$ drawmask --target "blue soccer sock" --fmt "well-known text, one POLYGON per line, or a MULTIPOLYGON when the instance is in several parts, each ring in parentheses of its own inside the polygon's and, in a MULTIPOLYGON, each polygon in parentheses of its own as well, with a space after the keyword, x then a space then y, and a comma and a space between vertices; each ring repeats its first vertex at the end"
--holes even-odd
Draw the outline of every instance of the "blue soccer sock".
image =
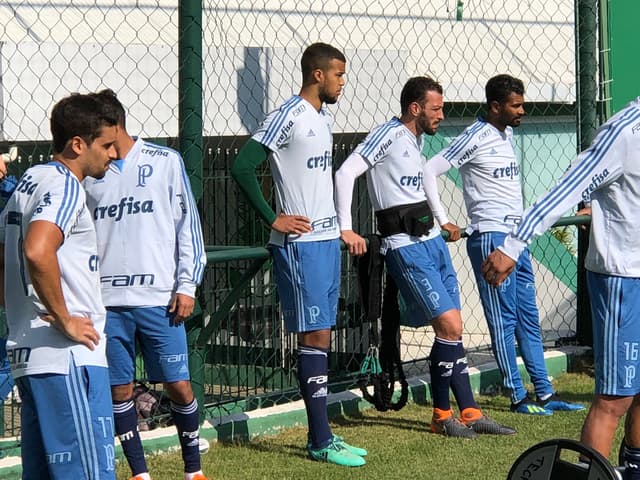
POLYGON ((333 437, 328 421, 327 404, 328 363, 327 350, 313 347, 298 345, 298 359, 297 374, 301 393, 306 408, 310 440, 313 449, 326 447, 333 437))
POLYGON ((177 429, 181 448, 183 461, 185 466, 184 471, 188 473, 198 472, 201 468, 200 454, 199 449, 199 422, 198 403, 196 397, 187 405, 178 404, 172 401, 171 404, 171 412, 173 420, 177 429))
POLYGON ((471 387, 468 371, 468 363, 462 341, 460 339, 455 346, 455 360, 453 368, 453 373, 451 379, 451 387, 460 411, 470 408, 479 409, 474 397, 471 387))
POLYGON ((624 458, 625 470, 623 478, 625 480, 640 480, 640 448, 634 448, 624 445, 624 458))
POLYGON ((115 432, 118 437, 125 456, 132 472, 133 476, 143 473, 148 472, 147 466, 141 441, 138 430, 137 413, 135 408, 133 399, 121 402, 113 401, 113 408, 115 432))
POLYGON ((449 397, 449 392, 454 365, 456 357, 456 349, 452 342, 436 337, 431 350, 429 358, 429 366, 431 381, 431 388, 434 408, 446 411, 451 409, 449 397))

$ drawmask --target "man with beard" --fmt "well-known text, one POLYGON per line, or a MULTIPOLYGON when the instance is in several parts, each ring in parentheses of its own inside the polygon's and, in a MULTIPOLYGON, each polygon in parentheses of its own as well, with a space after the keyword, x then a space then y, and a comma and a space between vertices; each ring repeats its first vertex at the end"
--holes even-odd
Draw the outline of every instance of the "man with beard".
POLYGON ((388 272, 396 283, 406 305, 411 324, 416 326, 433 325, 436 336, 430 355, 430 373, 434 410, 430 430, 452 437, 474 438, 477 433, 514 434, 516 430, 498 424, 483 414, 475 402, 469 380, 466 355, 461 338, 462 328, 458 283, 449 252, 441 235, 440 228, 434 226, 423 183, 426 160, 423 154, 423 134, 434 135, 443 117, 443 91, 441 85, 429 77, 421 76, 409 79, 402 89, 400 101, 402 114, 375 128, 354 151, 336 173, 336 207, 342 238, 352 254, 363 254, 366 249, 365 240, 352 230, 351 209, 353 188, 356 178, 366 172, 369 193, 376 215, 378 231, 382 237, 381 252, 384 256, 388 272), (450 389, 454 393, 461 415, 460 419, 454 417, 449 398, 450 389))
POLYGON ((51 113, 53 161, 31 167, 23 175, 0 217, 0 305, 5 306, 9 333, 7 351, 21 400, 21 425, 22 479, 60 479, 115 480, 115 452, 104 329, 106 316, 100 290, 99 263, 95 228, 85 201, 85 193, 80 182, 87 176, 102 178, 116 155, 117 120, 99 102, 88 95, 73 94, 57 102, 51 113))
POLYGON ((351 467, 363 465, 366 450, 349 445, 340 437, 332 434, 328 421, 327 405, 328 357, 331 327, 335 325, 340 282, 340 245, 333 195, 332 164, 332 116, 322 105, 336 103, 345 83, 346 60, 342 52, 325 43, 314 43, 304 51, 301 61, 303 83, 299 94, 291 97, 270 114, 239 153, 231 172, 257 213, 272 228, 269 244, 285 325, 288 331, 297 333, 298 347, 298 378, 307 413, 309 432, 307 450, 311 459, 351 467), (254 170, 269 157, 275 186, 276 209, 275 213, 262 193, 254 170))
POLYGON ((490 79, 486 85, 487 117, 478 119, 468 127, 447 147, 428 161, 425 182, 428 198, 436 220, 442 224, 450 224, 439 198, 436 177, 445 173, 452 167, 459 168, 463 184, 463 196, 469 219, 467 251, 471 260, 491 338, 494 355, 503 379, 503 384, 510 392, 512 412, 547 416, 557 410, 572 411, 585 409, 582 405, 566 402, 558 396, 548 378, 544 357, 534 278, 529 252, 526 248, 520 255, 514 272, 500 287, 495 288, 483 279, 481 269, 482 263, 491 251, 501 244, 506 236, 522 218, 523 204, 520 168, 513 146, 513 128, 519 126, 524 115, 524 87, 522 81, 509 75, 501 74, 490 79), (530 398, 521 378, 517 364, 516 341, 535 390, 537 402, 530 398))

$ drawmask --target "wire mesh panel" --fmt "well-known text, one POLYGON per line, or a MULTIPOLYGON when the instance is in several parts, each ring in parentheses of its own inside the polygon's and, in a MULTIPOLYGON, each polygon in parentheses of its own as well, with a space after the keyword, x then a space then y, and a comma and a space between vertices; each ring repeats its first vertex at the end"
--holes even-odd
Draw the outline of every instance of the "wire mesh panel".
MULTIPOLYGON (((344 51, 347 58, 347 83, 337 104, 329 107, 335 118, 334 138, 339 146, 344 138, 354 145, 372 128, 399 113, 399 91, 410 76, 426 74, 439 80, 444 88, 446 118, 437 135, 426 139, 425 153, 429 157, 443 148, 483 111, 485 81, 499 73, 509 73, 525 82, 528 117, 514 134, 526 207, 554 183, 575 156, 577 139, 574 103, 576 99, 574 1, 546 2, 429 1, 413 3, 385 0, 339 2, 281 1, 240 2, 236 3, 209 0, 204 3, 205 132, 210 136, 211 149, 225 149, 228 144, 236 152, 267 114, 301 88, 300 56, 306 46, 316 41, 328 42, 344 51)), ((550 344, 575 335, 576 254, 575 227, 566 227, 542 237, 532 247, 544 341, 550 344)), ((472 350, 488 351, 490 340, 471 267, 463 241, 449 246, 459 276, 466 346, 472 350)), ((216 238, 214 243, 243 241, 250 245, 262 245, 266 239, 264 229, 244 223, 255 216, 234 190, 232 205, 210 202, 211 223, 217 225, 219 216, 241 219, 243 235, 221 228, 214 229, 229 236, 216 238)), ((403 328, 403 360, 419 362, 428 356, 433 339, 432 330, 428 328, 403 328)), ((464 227, 468 221, 462 199, 461 182, 454 170, 439 185, 451 219, 464 227)), ((361 233, 372 232, 371 213, 364 185, 354 199, 354 224, 361 233)), ((262 185, 267 197, 271 191, 268 167, 264 165, 262 185)), ((339 167, 344 157, 334 159, 334 168, 339 167)))
MULTIPOLYGON (((541 1, 425 0, 419 3, 390 0, 325 1, 285 0, 241 1, 203 0, 202 9, 204 180, 200 207, 206 244, 220 246, 264 246, 269 230, 260 222, 230 178, 229 171, 238 150, 268 113, 300 88, 300 56, 306 46, 320 40, 342 49, 347 57, 347 83, 339 102, 329 108, 334 117, 334 169, 339 166, 370 129, 399 113, 399 91, 410 76, 428 74, 443 83, 446 118, 436 136, 426 138, 425 153, 429 157, 451 142, 483 110, 485 81, 497 73, 508 73, 525 81, 528 116, 514 134, 526 206, 553 184, 576 154, 575 8, 573 0, 541 1)), ((54 102, 68 93, 112 88, 128 110, 127 125, 129 132, 177 147, 179 102, 183 93, 178 88, 179 3, 175 1, 90 1, 60 2, 38 1, 5 2, 0 5, 0 153, 17 144, 20 158, 9 167, 18 176, 28 164, 50 158, 48 116, 54 102)), ((265 263, 230 310, 214 327, 203 354, 205 400, 228 412, 246 399, 295 397, 295 340, 284 333, 271 271, 265 263)), ((576 246, 574 226, 550 232, 532 246, 541 321, 546 343, 553 344, 576 332, 576 246)), ((332 338, 332 378, 351 378, 367 348, 369 324, 364 323, 350 258, 344 257, 339 320, 332 338)), ((459 278, 467 348, 487 352, 490 341, 463 240, 449 246, 459 278)), ((206 326, 250 266, 250 262, 237 260, 208 266, 200 297, 206 326)), ((433 339, 430 328, 402 328, 402 359, 423 367, 433 339)), ((451 219, 464 227, 468 221, 462 200, 460 178, 455 170, 439 180, 442 197, 451 219)), ((354 196, 354 225, 360 233, 373 232, 374 223, 364 181, 359 179, 354 196)), ((258 169, 264 196, 271 198, 272 186, 268 164, 258 169)), ((17 433, 16 424, 5 421, 7 435, 17 433)))

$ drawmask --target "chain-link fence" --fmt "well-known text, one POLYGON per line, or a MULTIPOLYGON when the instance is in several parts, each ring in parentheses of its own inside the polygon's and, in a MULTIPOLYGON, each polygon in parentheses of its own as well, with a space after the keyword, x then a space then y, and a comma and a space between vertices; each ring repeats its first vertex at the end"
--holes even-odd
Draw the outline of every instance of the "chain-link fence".
MULTIPOLYGON (((486 80, 497 73, 509 73, 525 81, 528 116, 514 134, 527 206, 559 177, 576 154, 576 37, 574 0, 542 1, 427 0, 420 2, 373 0, 311 2, 307 0, 229 2, 203 0, 201 7, 202 29, 203 183, 200 204, 206 243, 217 247, 265 245, 268 234, 231 180, 228 172, 238 150, 267 113, 300 89, 299 59, 304 48, 315 41, 329 42, 345 52, 347 59, 347 84, 337 105, 329 107, 334 116, 334 169, 372 127, 399 113, 399 92, 409 76, 430 74, 444 85, 447 118, 436 136, 427 138, 425 153, 429 156, 443 147, 482 112, 486 80)), ((179 26, 180 8, 200 2, 150 1, 93 1, 66 2, 35 1, 3 2, 0 13, 0 153, 17 144, 20 156, 8 169, 18 176, 30 163, 46 160, 50 152, 48 114, 54 102, 70 92, 113 88, 128 110, 128 131, 177 148, 179 104, 185 93, 179 88, 180 53, 185 25, 179 26)), ((251 406, 295 397, 295 341, 284 333, 269 264, 237 259, 210 263, 199 295, 204 313, 191 324, 201 345, 194 367, 211 416, 251 406), (229 312, 218 312, 229 303, 229 312)), ((544 236, 532 247, 544 339, 549 345, 576 334, 576 243, 573 226, 544 236)), ((368 325, 364 324, 350 261, 345 256, 339 319, 333 338, 331 365, 333 378, 349 382, 368 346, 368 325)), ((460 280, 466 347, 486 353, 490 341, 463 241, 449 246, 460 280)), ((402 359, 420 364, 428 355, 433 340, 429 328, 402 330, 402 359)), ((439 183, 451 219, 464 226, 467 220, 455 171, 439 183)), ((372 232, 373 225, 364 181, 358 180, 354 224, 361 233, 372 232)), ((5 411, 5 434, 16 434, 15 410, 5 411)), ((272 191, 267 165, 260 170, 265 195, 272 191)))

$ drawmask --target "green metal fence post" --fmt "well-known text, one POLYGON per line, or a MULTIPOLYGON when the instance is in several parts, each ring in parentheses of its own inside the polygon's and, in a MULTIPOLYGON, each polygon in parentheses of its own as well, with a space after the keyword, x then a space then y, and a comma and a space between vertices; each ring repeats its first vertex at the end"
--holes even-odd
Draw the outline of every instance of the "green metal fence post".
POLYGON ((203 142, 202 138, 203 120, 202 112, 203 94, 202 23, 202 0, 184 0, 179 3, 179 51, 178 55, 179 69, 179 143, 196 201, 201 198, 203 189, 203 142))
MULTIPOLYGON (((203 101, 202 18, 202 0, 184 0, 179 3, 179 51, 178 55, 179 69, 179 138, 180 150, 183 156, 186 170, 189 176, 194 196, 197 202, 201 197, 203 190, 203 148, 202 131, 203 127, 202 106, 203 101)), ((190 372, 193 390, 199 405, 200 419, 204 419, 204 353, 195 343, 203 323, 203 313, 198 307, 188 323, 189 331, 188 336, 190 372)))
MULTIPOLYGON (((594 138, 598 123, 597 116, 598 82, 597 47, 597 20, 598 0, 576 0, 576 59, 578 124, 578 145, 579 151, 586 149, 594 138)), ((584 266, 584 260, 588 246, 588 233, 579 228, 578 233, 577 311, 577 330, 576 335, 578 344, 592 346, 593 340, 591 315, 586 280, 586 272, 584 266)))

